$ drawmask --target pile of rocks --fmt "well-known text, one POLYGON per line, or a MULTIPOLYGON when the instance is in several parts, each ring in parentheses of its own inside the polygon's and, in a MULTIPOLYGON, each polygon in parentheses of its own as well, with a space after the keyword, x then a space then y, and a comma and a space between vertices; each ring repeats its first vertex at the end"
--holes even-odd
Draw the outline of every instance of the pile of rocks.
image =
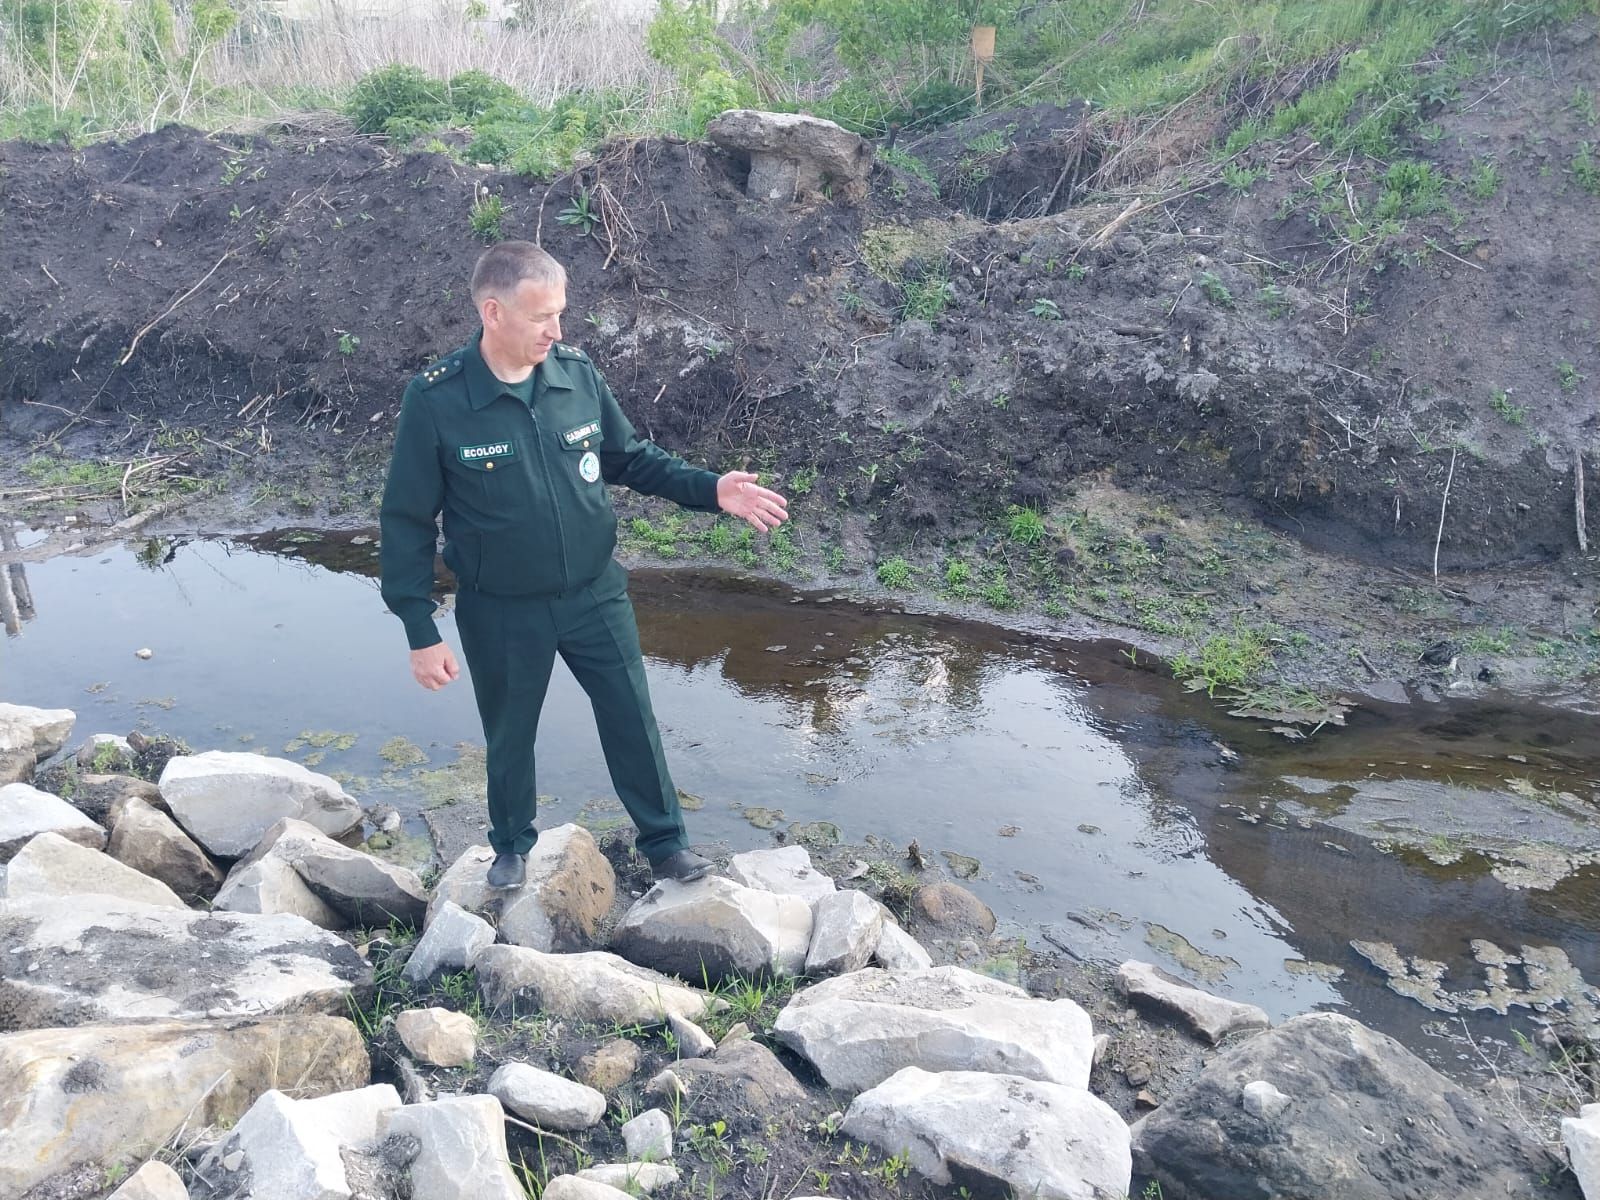
MULTIPOLYGON (((1539 1175, 1538 1150, 1402 1047, 1344 1017, 1315 1013, 1270 1029, 1263 1010, 1210 995, 1143 963, 1124 963, 1117 981, 1128 1002, 1177 1021, 1223 1052, 1155 1111, 1130 1126, 1088 1088, 1098 1040, 1085 1009, 933 959, 882 904, 819 873, 798 845, 734 855, 725 877, 654 885, 612 923, 618 888, 612 866, 586 829, 569 824, 541 833, 522 890, 489 889, 487 846, 461 854, 429 892, 417 876, 338 841, 361 825, 361 808, 332 780, 286 760, 213 752, 171 758, 157 783, 104 775, 89 812, 30 784, 37 763, 63 750, 73 714, 0 706, 0 759, 12 780, 0 788, 0 1143, 0 1196, 104 1194, 91 1185, 138 1165, 114 1193, 121 1197, 391 1197, 401 1184, 427 1200, 522 1200, 524 1189, 507 1156, 507 1121, 577 1139, 596 1128, 641 1067, 639 1046, 617 1037, 571 1065, 576 1078, 506 1059, 470 1094, 433 1094, 415 1066, 455 1070, 479 1055, 479 1022, 448 1008, 410 1008, 362 1031, 345 1014, 369 1011, 375 977, 352 929, 399 923, 419 930, 401 972, 418 989, 468 971, 486 1009, 588 1024, 668 1028, 679 1058, 641 1088, 657 1104, 621 1126, 626 1159, 547 1180, 552 1200, 607 1200, 676 1183, 673 1116, 684 1096, 715 1096, 741 1111, 792 1112, 846 1095, 835 1127, 939 1183, 1074 1200, 1128 1194, 1137 1169, 1168 1197, 1523 1193, 1539 1175), (804 978, 772 1027, 773 1044, 807 1062, 825 1087, 806 1086, 744 1025, 710 1036, 723 979, 804 978), (365 1033, 403 1046, 402 1088, 374 1082, 365 1033)), ((920 908, 991 931, 994 918, 971 893, 943 883, 928 889, 920 908)), ((1570 1136, 1592 1148, 1593 1113, 1570 1136)), ((120 748, 85 742, 96 765, 120 748)))

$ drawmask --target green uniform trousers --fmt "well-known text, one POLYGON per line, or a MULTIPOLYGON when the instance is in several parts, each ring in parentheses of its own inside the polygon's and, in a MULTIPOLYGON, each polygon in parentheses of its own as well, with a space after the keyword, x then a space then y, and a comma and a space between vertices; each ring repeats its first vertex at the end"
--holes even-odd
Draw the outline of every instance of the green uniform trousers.
POLYGON ((638 830, 637 850, 656 861, 688 844, 675 787, 667 769, 648 692, 634 611, 626 590, 626 572, 613 560, 594 583, 559 594, 540 596, 503 596, 463 588, 456 597, 456 620, 487 742, 488 805, 491 845, 496 852, 525 853, 536 843, 535 736, 555 657, 558 652, 591 700, 606 763, 615 789, 638 830))

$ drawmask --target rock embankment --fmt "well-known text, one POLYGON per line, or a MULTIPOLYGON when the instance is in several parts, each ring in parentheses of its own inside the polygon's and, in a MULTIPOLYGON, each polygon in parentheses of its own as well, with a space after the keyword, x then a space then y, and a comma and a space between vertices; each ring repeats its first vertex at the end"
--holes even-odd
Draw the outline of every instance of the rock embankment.
MULTIPOLYGON (((1443 1188, 1455 1194, 1531 1195, 1551 1162, 1477 1100, 1390 1040, 1341 1015, 1308 1014, 1271 1029, 1262 1010, 1207 994, 1144 963, 1123 964, 1118 987, 1219 1050, 1203 1070, 1131 1127, 1089 1084, 1105 1037, 1075 1000, 1041 995, 934 958, 878 899, 828 878, 797 845, 736 855, 729 875, 631 893, 590 832, 574 824, 541 832, 524 889, 506 894, 486 888, 487 847, 469 848, 435 884, 337 840, 362 824, 360 808, 331 778, 248 753, 177 755, 150 781, 94 786, 89 811, 31 784, 38 764, 63 750, 73 715, 0 705, 8 781, 0 794, 0 1197, 520 1200, 534 1187, 555 1200, 604 1200, 719 1181, 718 1194, 766 1195, 756 1161, 794 1193, 828 1190, 832 1164, 853 1167, 850 1194, 877 1200, 901 1193, 913 1173, 934 1187, 987 1187, 1054 1200, 1124 1197, 1154 1179, 1166 1198, 1311 1195, 1358 1200, 1443 1188)), ((994 920, 975 896, 943 883, 912 907, 920 927, 966 931, 994 920)), ((1566 1131, 1580 1175, 1593 1172, 1596 1115, 1587 1109, 1566 1131)))

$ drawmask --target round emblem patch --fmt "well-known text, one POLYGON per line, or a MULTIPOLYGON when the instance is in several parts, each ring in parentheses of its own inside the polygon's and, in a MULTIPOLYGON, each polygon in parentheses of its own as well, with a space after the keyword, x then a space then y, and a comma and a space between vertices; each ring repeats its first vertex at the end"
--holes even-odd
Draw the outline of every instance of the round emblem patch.
POLYGON ((590 483, 596 482, 600 477, 600 463, 597 455, 591 451, 583 454, 579 461, 578 472, 583 480, 590 483))

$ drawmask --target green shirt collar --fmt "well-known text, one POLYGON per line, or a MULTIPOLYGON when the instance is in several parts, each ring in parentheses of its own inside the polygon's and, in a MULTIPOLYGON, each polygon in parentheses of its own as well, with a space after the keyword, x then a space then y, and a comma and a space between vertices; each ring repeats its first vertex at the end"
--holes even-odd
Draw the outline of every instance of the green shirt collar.
MULTIPOLYGON (((464 373, 467 385, 469 402, 475 411, 486 407, 502 395, 520 399, 511 389, 494 375, 482 357, 478 344, 483 332, 481 328, 463 349, 464 373)), ((546 358, 536 369, 536 376, 545 389, 555 388, 573 390, 575 385, 553 346, 546 358)), ((540 391, 536 383, 535 396, 540 391)))

